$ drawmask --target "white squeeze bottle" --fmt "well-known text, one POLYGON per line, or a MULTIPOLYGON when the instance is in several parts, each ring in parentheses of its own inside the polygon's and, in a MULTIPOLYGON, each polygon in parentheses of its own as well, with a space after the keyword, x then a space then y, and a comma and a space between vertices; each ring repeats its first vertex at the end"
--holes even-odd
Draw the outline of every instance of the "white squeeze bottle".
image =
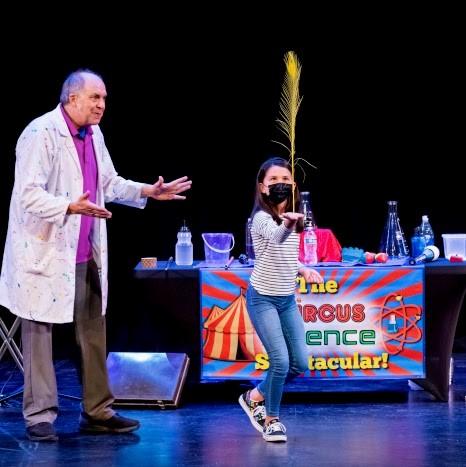
POLYGON ((175 263, 178 265, 193 265, 193 246, 191 238, 192 238, 191 233, 185 222, 184 223, 177 235, 177 239, 175 255, 175 263))

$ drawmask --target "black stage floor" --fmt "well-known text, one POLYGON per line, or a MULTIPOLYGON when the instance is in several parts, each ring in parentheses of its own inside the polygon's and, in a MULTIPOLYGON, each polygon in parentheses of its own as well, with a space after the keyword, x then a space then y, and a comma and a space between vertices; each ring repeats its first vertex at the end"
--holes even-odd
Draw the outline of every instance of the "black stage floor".
MULTIPOLYGON (((436 402, 427 392, 410 390, 406 381, 379 383, 361 381, 352 383, 315 381, 312 392, 303 391, 299 384, 290 386, 284 396, 281 418, 288 429, 288 443, 266 443, 252 427, 237 402, 238 395, 249 386, 236 382, 189 385, 184 388, 180 406, 176 409, 118 408, 120 413, 141 420, 141 427, 136 433, 117 435, 85 435, 76 430, 80 408, 78 400, 60 397, 60 412, 56 424, 60 439, 55 443, 30 442, 25 435, 21 411, 21 396, 11 398, 0 407, 0 466, 42 465, 47 466, 75 465, 98 466, 253 466, 257 465, 318 466, 466 466, 466 354, 455 354, 453 382, 448 403, 436 402)), ((59 390, 62 394, 79 396, 80 390, 76 371, 70 361, 59 361, 56 366, 59 390)), ((0 362, 0 393, 8 394, 21 385, 22 375, 12 362, 0 362)))

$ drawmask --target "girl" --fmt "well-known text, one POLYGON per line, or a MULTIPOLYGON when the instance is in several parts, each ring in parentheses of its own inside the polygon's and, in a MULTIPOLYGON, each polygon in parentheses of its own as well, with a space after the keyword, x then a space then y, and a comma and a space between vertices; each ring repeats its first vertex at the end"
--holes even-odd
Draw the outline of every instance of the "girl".
MULTIPOLYGON (((314 270, 306 268, 298 262, 299 234, 303 229, 303 214, 293 212, 292 193, 295 188, 289 163, 281 158, 273 157, 262 164, 257 176, 255 202, 252 214, 252 226, 251 231, 256 258, 247 293, 247 308, 252 322, 267 352, 270 366, 265 380, 253 389, 240 396, 239 402, 255 428, 262 433, 265 441, 287 441, 286 429, 279 419, 279 412, 284 384, 307 369, 307 360, 304 335, 304 326, 295 301, 295 287, 297 273, 301 274, 307 282, 322 282, 322 277, 314 270)), ((296 193, 296 201, 300 200, 296 193)))

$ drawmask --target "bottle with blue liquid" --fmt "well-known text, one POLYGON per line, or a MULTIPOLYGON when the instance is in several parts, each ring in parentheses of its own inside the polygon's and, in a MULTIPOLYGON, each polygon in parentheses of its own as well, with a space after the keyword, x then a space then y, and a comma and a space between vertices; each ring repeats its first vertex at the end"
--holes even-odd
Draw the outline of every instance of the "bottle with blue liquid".
POLYGON ((427 215, 423 215, 421 225, 415 228, 414 234, 411 239, 412 253, 412 257, 415 258, 423 254, 426 247, 430 245, 434 245, 435 241, 434 233, 430 223, 427 215))
POLYGON ((417 257, 423 253, 426 246, 426 239, 421 233, 421 227, 419 226, 414 229, 414 234, 411 239, 412 255, 413 259, 417 257))

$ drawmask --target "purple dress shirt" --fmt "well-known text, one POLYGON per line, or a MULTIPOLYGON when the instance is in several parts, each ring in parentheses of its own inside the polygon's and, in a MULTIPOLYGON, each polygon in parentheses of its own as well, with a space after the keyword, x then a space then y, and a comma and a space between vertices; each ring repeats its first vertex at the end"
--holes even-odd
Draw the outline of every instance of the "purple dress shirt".
MULTIPOLYGON (((97 183, 97 166, 94 148, 92 138, 93 131, 90 126, 77 128, 68 115, 63 107, 61 109, 64 117, 73 139, 78 155, 83 177, 83 192, 90 191, 89 201, 96 203, 97 183)), ((94 222, 94 218, 89 216, 81 215, 80 231, 77 250, 76 263, 81 263, 89 261, 93 257, 91 235, 94 222)))

